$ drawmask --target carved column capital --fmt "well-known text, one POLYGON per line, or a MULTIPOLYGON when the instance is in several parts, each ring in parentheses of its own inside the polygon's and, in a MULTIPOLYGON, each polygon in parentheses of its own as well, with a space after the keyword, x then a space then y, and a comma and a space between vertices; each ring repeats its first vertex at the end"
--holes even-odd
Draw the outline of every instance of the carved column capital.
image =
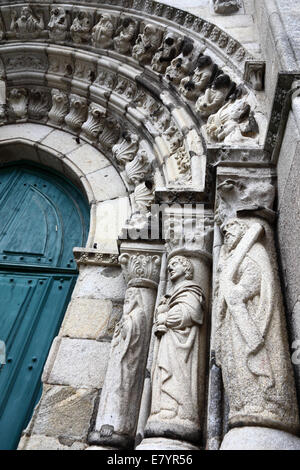
POLYGON ((155 289, 157 288, 159 281, 161 259, 161 255, 163 251, 163 245, 158 245, 144 244, 140 243, 133 246, 129 243, 123 243, 120 250, 121 252, 119 259, 124 275, 129 287, 147 287, 155 289))
POLYGON ((216 223, 222 227, 232 218, 249 214, 263 218, 269 222, 273 222, 275 217, 275 212, 272 210, 275 196, 275 186, 274 188, 275 173, 268 168, 223 168, 219 167, 217 178, 217 189, 215 219, 216 223))
POLYGON ((168 259, 174 256, 180 255, 199 258, 203 258, 204 261, 210 263, 211 258, 213 223, 213 215, 211 210, 205 208, 204 204, 185 204, 181 205, 175 204, 165 209, 163 221, 163 235, 166 242, 166 248, 168 255, 168 259))

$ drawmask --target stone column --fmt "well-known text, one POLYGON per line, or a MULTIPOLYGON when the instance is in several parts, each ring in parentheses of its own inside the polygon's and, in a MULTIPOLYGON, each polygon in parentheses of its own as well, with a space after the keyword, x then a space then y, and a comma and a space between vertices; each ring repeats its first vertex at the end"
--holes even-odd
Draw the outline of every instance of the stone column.
POLYGON ((218 168, 216 221, 219 225, 224 237, 218 263, 215 290, 214 344, 216 363, 221 369, 225 392, 229 401, 228 431, 223 440, 221 449, 300 449, 300 441, 296 436, 299 432, 298 410, 293 373, 287 338, 285 316, 277 268, 276 251, 274 245, 272 223, 276 217, 272 209, 275 193, 273 182, 275 177, 271 170, 266 168, 250 169, 218 168))
POLYGON ((205 387, 206 345, 210 291, 210 268, 211 262, 210 245, 212 228, 210 215, 204 214, 204 207, 199 212, 190 206, 187 212, 171 209, 171 215, 166 242, 168 281, 166 293, 159 299, 154 318, 154 343, 151 376, 151 407, 142 442, 137 446, 136 450, 157 449, 184 449, 197 450, 202 444, 203 419, 205 387))
POLYGON ((141 399, 143 388, 145 371, 153 318, 153 314, 156 297, 156 292, 159 280, 162 247, 151 243, 124 242, 121 246, 121 254, 119 259, 127 284, 127 289, 124 304, 123 315, 115 330, 111 345, 110 358, 98 409, 95 430, 89 434, 89 443, 96 445, 98 449, 127 449, 133 447, 134 443, 141 399))

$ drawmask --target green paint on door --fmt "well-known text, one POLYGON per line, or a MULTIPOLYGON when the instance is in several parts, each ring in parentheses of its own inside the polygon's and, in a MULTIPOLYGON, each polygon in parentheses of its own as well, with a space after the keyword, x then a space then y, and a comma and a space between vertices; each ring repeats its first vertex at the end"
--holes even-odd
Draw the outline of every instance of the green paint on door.
POLYGON ((6 346, 6 363, 0 366, 0 449, 16 449, 22 430, 26 427, 41 393, 41 375, 52 341, 58 331, 77 276, 77 271, 72 250, 74 246, 84 246, 86 240, 89 221, 88 207, 77 188, 56 174, 31 165, 22 164, 1 168, 0 173, 0 340, 4 341, 6 346))

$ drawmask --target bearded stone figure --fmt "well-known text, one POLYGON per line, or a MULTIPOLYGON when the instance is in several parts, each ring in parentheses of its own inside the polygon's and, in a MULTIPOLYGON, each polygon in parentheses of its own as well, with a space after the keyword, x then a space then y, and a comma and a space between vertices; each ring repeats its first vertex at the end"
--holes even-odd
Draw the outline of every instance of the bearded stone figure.
POLYGON ((235 218, 229 221, 224 228, 224 244, 221 250, 218 271, 216 334, 216 363, 221 367, 225 391, 228 397, 230 409, 229 416, 229 427, 240 426, 254 426, 270 427, 296 433, 299 427, 298 415, 292 370, 285 328, 285 320, 278 276, 276 270, 276 262, 275 251, 272 247, 272 235, 268 224, 257 218, 243 220, 235 218))
POLYGON ((127 289, 125 299, 122 319, 116 326, 111 346, 111 353, 104 385, 102 392, 96 425, 96 429, 100 431, 100 439, 98 443, 114 445, 127 448, 132 442, 136 423, 134 419, 136 409, 139 405, 140 395, 140 390, 143 386, 144 360, 148 338, 147 330, 149 329, 146 312, 144 307, 140 289, 133 287, 127 289))
POLYGON ((202 290, 194 281, 193 265, 189 259, 183 256, 175 256, 169 261, 168 268, 171 282, 173 286, 172 290, 162 298, 156 312, 154 328, 156 339, 153 359, 152 376, 152 398, 151 411, 145 431, 145 437, 160 436, 182 439, 193 442, 199 442, 200 437, 199 412, 199 351, 200 327, 203 323, 204 311, 204 298, 202 290))
POLYGON ((25 39, 30 38, 36 38, 44 28, 44 23, 42 13, 41 13, 35 17, 32 10, 29 6, 22 7, 20 16, 17 19, 17 13, 14 9, 13 12, 12 10, 11 31, 15 31, 17 38, 25 39))

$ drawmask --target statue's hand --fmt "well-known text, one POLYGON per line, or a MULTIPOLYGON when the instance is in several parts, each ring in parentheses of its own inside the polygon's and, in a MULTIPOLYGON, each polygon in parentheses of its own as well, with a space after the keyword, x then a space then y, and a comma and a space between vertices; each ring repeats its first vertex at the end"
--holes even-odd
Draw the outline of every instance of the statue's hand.
POLYGON ((165 323, 167 327, 173 328, 179 326, 182 322, 182 316, 181 312, 176 311, 174 312, 171 311, 168 315, 165 323))

